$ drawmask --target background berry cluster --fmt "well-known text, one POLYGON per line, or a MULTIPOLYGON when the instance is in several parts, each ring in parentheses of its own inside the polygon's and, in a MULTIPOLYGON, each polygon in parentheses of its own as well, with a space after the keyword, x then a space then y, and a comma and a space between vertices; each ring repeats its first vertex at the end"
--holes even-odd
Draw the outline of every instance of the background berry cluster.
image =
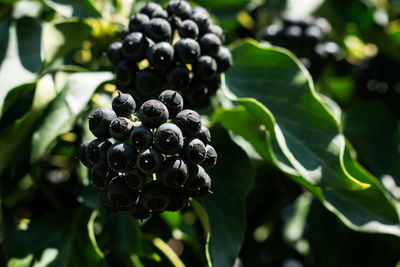
POLYGON ((327 20, 321 17, 317 18, 313 17, 309 17, 298 20, 290 18, 289 16, 283 15, 277 25, 270 25, 261 30, 258 34, 258 39, 261 41, 265 41, 273 45, 284 47, 294 53, 310 71, 314 78, 318 75, 325 64, 339 61, 341 58, 341 53, 340 48, 336 42, 327 40, 331 30, 331 26, 327 20))
POLYGON ((210 169, 216 164, 217 154, 213 147, 209 144, 211 137, 209 130, 202 125, 200 115, 195 111, 188 109, 183 109, 183 97, 174 90, 166 90, 159 95, 158 100, 154 99, 143 102, 135 118, 136 102, 130 94, 119 94, 113 99, 112 108, 99 108, 94 111, 89 118, 89 129, 98 138, 85 142, 81 145, 80 156, 82 163, 90 169, 90 178, 93 184, 101 189, 100 202, 109 211, 116 212, 127 210, 134 217, 138 219, 145 219, 153 213, 157 213, 165 211, 176 211, 186 206, 188 201, 189 197, 200 198, 210 192, 211 180, 205 169, 210 169), (116 142, 112 143, 109 138, 113 138, 116 142))
POLYGON ((220 74, 226 71, 232 64, 232 58, 229 50, 223 46, 225 38, 223 31, 219 26, 213 24, 207 10, 201 7, 192 8, 186 1, 173 0, 168 3, 164 9, 158 4, 149 2, 137 13, 130 18, 129 27, 123 30, 121 36, 122 41, 112 43, 107 50, 108 59, 115 67, 117 88, 123 92, 132 94, 139 104, 147 100, 155 97, 165 88, 172 89, 182 93, 185 103, 185 107, 192 108, 204 108, 208 106, 211 97, 220 87, 221 79, 220 74))

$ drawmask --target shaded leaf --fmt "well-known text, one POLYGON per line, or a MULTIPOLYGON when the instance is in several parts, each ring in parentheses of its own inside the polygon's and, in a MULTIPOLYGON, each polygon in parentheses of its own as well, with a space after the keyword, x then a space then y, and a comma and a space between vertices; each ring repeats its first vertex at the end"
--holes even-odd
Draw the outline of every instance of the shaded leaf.
POLYGON ((58 13, 68 18, 75 17, 83 18, 90 17, 97 17, 101 16, 100 11, 95 7, 94 3, 90 0, 44 0, 44 3, 54 10, 58 13))
POLYGON ((220 267, 229 266, 233 266, 241 247, 244 238, 246 214, 244 206, 245 198, 252 186, 254 181, 255 175, 253 168, 245 152, 238 146, 231 141, 228 134, 219 126, 213 126, 211 132, 213 141, 212 145, 216 150, 218 154, 218 161, 216 166, 208 172, 212 180, 212 195, 208 195, 199 201, 201 206, 193 202, 195 208, 201 219, 207 236, 206 254, 210 266, 216 266, 220 267))

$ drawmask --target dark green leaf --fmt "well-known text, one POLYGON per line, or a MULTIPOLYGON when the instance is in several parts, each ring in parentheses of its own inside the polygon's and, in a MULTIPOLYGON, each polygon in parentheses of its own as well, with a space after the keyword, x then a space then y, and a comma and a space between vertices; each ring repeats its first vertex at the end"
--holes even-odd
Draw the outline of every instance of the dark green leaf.
POLYGON ((238 146, 231 141, 226 131, 222 130, 220 126, 214 126, 211 131, 213 141, 212 145, 216 150, 218 154, 218 161, 216 166, 208 172, 212 180, 212 188, 213 194, 205 197, 200 201, 201 205, 197 205, 193 203, 201 218, 203 225, 208 236, 206 248, 206 253, 210 266, 216 266, 220 267, 233 266, 241 247, 244 238, 246 213, 244 206, 244 202, 245 198, 253 184, 255 176, 253 168, 245 152, 238 146), (201 207, 202 206, 206 212, 202 214, 201 207))
POLYGON ((100 11, 95 7, 94 3, 90 0, 44 0, 44 3, 53 9, 57 12, 65 17, 69 18, 74 17, 84 18, 89 17, 97 17, 101 16, 100 11))
POLYGON ((218 9, 218 10, 227 9, 237 9, 241 7, 244 7, 248 2, 249 4, 250 0, 221 0, 217 1, 209 0, 195 0, 198 4, 207 8, 215 10, 218 9))
POLYGON ((74 125, 77 117, 86 107, 92 95, 99 86, 113 77, 112 73, 108 72, 94 72, 92 73, 75 73, 70 76, 64 88, 54 101, 47 111, 47 115, 43 122, 34 134, 33 136, 31 158, 32 162, 36 162, 41 157, 56 138, 62 133, 69 131, 74 125))
POLYGON ((66 211, 49 214, 30 223, 27 230, 18 230, 9 236, 5 244, 6 253, 9 258, 24 259, 31 254, 36 262, 40 261, 45 266, 64 266, 68 267, 93 266, 100 266, 101 258, 96 252, 91 243, 88 236, 87 225, 90 215, 90 211, 84 208, 80 208, 73 212, 66 211))

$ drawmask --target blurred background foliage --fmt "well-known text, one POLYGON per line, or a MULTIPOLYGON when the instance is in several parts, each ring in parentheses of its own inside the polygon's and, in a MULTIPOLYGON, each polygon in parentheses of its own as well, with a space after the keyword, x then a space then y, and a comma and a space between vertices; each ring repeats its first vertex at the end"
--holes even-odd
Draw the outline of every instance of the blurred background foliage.
MULTIPOLYGON (((400 1, 394 0, 198 0, 190 3, 206 7, 225 31, 234 56, 235 67, 226 74, 227 87, 236 95, 244 98, 234 105, 222 92, 215 97, 212 107, 202 112, 213 124, 213 141, 221 159, 212 174, 214 195, 179 212, 161 214, 141 223, 125 214, 107 214, 98 203, 98 192, 89 183, 87 170, 76 158, 80 143, 93 137, 88 130, 87 117, 95 107, 110 105, 115 89, 111 67, 104 55, 107 46, 117 39, 122 26, 127 24, 130 14, 140 9, 147 1, 119 0, 48 0, 26 1, 0 0, 0 266, 183 266, 233 266, 400 266, 400 215, 399 91, 400 41, 400 1), (308 96, 306 104, 333 118, 316 120, 321 129, 320 135, 345 135, 342 153, 335 158, 359 181, 373 185, 371 191, 347 191, 349 173, 334 174, 343 188, 331 188, 307 179, 307 174, 287 171, 280 164, 281 154, 292 163, 302 157, 291 159, 284 153, 278 139, 263 136, 272 143, 258 143, 256 136, 274 134, 266 120, 277 122, 286 134, 296 134, 295 130, 283 127, 283 120, 293 121, 297 119, 268 104, 268 91, 285 100, 297 90, 306 94, 315 91, 308 74, 291 53, 280 49, 265 49, 252 42, 238 43, 239 39, 256 38, 259 32, 268 25, 276 23, 283 12, 293 18, 303 18, 310 15, 326 17, 333 27, 330 38, 339 44, 344 56, 339 62, 325 66, 320 74, 314 78, 315 89, 324 101, 323 107, 314 95, 308 96), (259 103, 243 100, 247 97, 253 97, 273 113, 263 110, 254 115, 259 103), (257 85, 251 77, 264 75, 263 84, 257 85), (250 57, 254 55, 267 60, 265 66, 250 57), (289 84, 286 79, 297 76, 304 80, 289 84), (334 127, 323 133, 324 124, 334 127), (245 133, 240 131, 243 125, 249 125, 245 133), (355 154, 363 167, 357 164, 355 154)), ((300 118, 301 123, 311 123, 316 117, 300 118)), ((312 139, 306 146, 314 152, 314 147, 312 139)))

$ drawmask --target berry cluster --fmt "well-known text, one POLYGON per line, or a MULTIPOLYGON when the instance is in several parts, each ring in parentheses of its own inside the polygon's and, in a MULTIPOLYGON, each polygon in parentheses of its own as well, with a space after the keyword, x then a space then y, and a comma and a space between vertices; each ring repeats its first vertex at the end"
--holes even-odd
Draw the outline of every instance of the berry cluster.
POLYGON ((116 84, 118 89, 123 92, 132 94, 138 103, 142 103, 157 96, 166 86, 176 91, 181 92, 185 102, 185 107, 192 108, 204 108, 208 106, 211 96, 219 89, 221 81, 220 74, 226 71, 232 64, 232 57, 230 51, 223 46, 225 39, 223 31, 219 26, 213 25, 209 13, 204 8, 196 7, 192 9, 188 2, 181 0, 171 0, 164 9, 158 4, 149 2, 137 13, 130 18, 129 27, 122 31, 121 37, 122 41, 112 43, 106 53, 110 63, 116 67, 116 84))
POLYGON ((120 94, 112 100, 112 109, 106 108, 98 108, 89 116, 89 127, 91 131, 97 138, 83 143, 80 150, 80 158, 83 164, 90 169, 90 178, 92 183, 101 189, 100 202, 107 210, 115 212, 126 210, 134 217, 138 219, 145 219, 153 213, 157 213, 165 211, 176 211, 186 206, 189 197, 200 198, 210 192, 211 180, 205 170, 212 168, 216 164, 217 156, 215 149, 210 145, 211 136, 209 130, 202 125, 201 118, 197 112, 189 109, 183 109, 183 97, 175 91, 167 90, 159 95, 158 99, 152 99, 143 103, 140 107, 136 118, 134 114, 136 107, 135 99, 129 94, 120 94), (110 138, 116 139, 115 143, 110 142, 110 138))
POLYGON ((282 16, 281 21, 282 26, 272 25, 266 27, 258 33, 258 39, 269 43, 273 45, 284 47, 293 52, 303 63, 310 71, 313 76, 317 76, 322 68, 325 64, 338 61, 341 56, 340 48, 336 42, 326 40, 331 31, 331 26, 325 18, 318 18, 310 17, 300 20, 294 20, 287 16, 282 16))

